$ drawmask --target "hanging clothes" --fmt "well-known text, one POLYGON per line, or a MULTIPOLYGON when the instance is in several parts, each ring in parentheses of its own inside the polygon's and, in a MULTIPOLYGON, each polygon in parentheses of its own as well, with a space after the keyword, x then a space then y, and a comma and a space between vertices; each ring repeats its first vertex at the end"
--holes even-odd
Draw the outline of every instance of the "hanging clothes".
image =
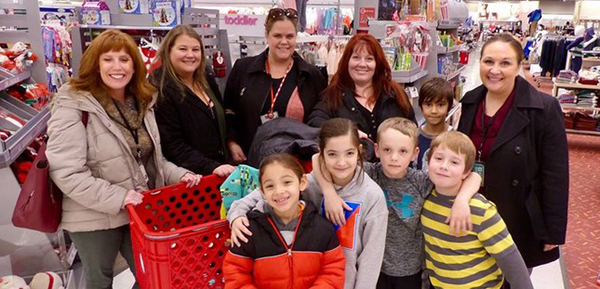
POLYGON ((307 22, 306 17, 307 1, 309 0, 295 0, 296 8, 298 15, 299 24, 298 28, 300 32, 304 32, 306 28, 307 22))
POLYGON ((281 2, 283 6, 283 8, 290 8, 296 10, 297 10, 296 4, 296 0, 281 0, 281 2))
POLYGON ((553 39, 545 39, 542 45, 542 49, 540 61, 540 66, 542 69, 541 76, 549 76, 553 77, 558 75, 561 70, 565 69, 567 54, 567 47, 570 47, 570 41, 568 41, 563 37, 553 39))

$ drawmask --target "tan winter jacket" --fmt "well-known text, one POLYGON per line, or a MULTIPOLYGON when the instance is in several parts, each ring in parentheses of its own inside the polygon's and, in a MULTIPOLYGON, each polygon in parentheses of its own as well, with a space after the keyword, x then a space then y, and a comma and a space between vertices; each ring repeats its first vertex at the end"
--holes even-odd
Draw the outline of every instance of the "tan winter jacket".
MULTIPOLYGON (((101 105, 90 93, 72 90, 68 84, 59 90, 52 103, 51 112, 47 133, 49 137, 46 154, 50 165, 50 176, 64 194, 62 219, 60 227, 71 232, 91 231, 117 228, 129 222, 126 210, 122 209, 127 191, 133 189, 139 192, 148 190, 141 171, 123 135, 117 126, 109 117, 101 105), (90 112, 86 129, 82 121, 82 111, 90 112)), ((188 171, 169 162, 162 155, 158 130, 155 119, 154 111, 150 108, 144 119, 145 126, 153 142, 156 173, 155 181, 156 187, 177 183, 184 174, 188 171)))

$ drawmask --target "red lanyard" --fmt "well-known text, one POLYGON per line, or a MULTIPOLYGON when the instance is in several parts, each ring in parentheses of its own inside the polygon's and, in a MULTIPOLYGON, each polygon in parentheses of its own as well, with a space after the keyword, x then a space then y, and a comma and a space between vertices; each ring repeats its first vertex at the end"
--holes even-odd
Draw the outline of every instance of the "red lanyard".
MULTIPOLYGON (((273 88, 271 85, 270 91, 271 103, 270 108, 267 115, 268 118, 271 119, 274 117, 274 106, 277 99, 283 86, 285 81, 288 74, 291 69, 293 63, 293 59, 288 65, 284 76, 275 94, 274 95, 273 88)), ((270 74, 270 66, 268 60, 266 62, 266 69, 268 74, 270 74)))

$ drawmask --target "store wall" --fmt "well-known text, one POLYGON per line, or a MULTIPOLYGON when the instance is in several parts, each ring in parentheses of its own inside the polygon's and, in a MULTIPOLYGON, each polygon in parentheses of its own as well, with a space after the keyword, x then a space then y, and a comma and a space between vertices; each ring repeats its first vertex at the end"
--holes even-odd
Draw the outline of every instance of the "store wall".
MULTIPOLYGON (((539 1, 539 8, 542 9, 543 14, 570 15, 574 15, 575 5, 575 1, 539 1)), ((600 1, 595 1, 596 5, 600 5, 600 1)))
POLYGON ((482 10, 482 4, 485 3, 489 5, 487 11, 491 14, 492 12, 496 12, 498 16, 498 20, 521 20, 524 26, 528 26, 528 19, 527 14, 536 9, 538 9, 540 2, 536 1, 507 2, 506 2, 491 2, 471 1, 466 3, 469 10, 469 15, 475 20, 479 18, 479 14, 482 10))
POLYGON ((506 2, 491 2, 471 1, 466 3, 469 10, 469 15, 476 19, 479 13, 482 9, 482 4, 485 3, 489 6, 487 10, 490 14, 494 12, 498 15, 498 20, 513 20, 518 19, 525 20, 524 15, 526 16, 529 12, 534 10, 538 8, 540 2, 536 1, 507 2, 506 2))
POLYGON ((583 19, 600 19, 600 1, 580 1, 581 3, 580 18, 583 19))

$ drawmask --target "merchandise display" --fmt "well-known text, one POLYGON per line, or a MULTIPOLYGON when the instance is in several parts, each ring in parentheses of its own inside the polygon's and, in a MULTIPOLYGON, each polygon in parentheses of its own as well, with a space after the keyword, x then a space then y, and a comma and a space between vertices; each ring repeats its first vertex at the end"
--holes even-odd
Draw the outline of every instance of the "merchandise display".
POLYGON ((173 27, 181 24, 182 2, 178 0, 168 1, 159 0, 155 1, 151 1, 150 8, 154 26, 166 26, 173 27))
POLYGON ((90 1, 84 2, 81 8, 82 22, 83 24, 92 25, 111 25, 110 11, 109 7, 105 1, 99 0, 101 1, 90 1))
POLYGON ((118 0, 119 10, 120 13, 133 14, 145 14, 149 13, 149 0, 118 0))
POLYGON ((37 60, 38 56, 29 49, 25 43, 19 42, 13 45, 10 49, 2 49, 0 46, 0 67, 9 72, 15 74, 24 72, 27 68, 33 65, 33 62, 37 60))

